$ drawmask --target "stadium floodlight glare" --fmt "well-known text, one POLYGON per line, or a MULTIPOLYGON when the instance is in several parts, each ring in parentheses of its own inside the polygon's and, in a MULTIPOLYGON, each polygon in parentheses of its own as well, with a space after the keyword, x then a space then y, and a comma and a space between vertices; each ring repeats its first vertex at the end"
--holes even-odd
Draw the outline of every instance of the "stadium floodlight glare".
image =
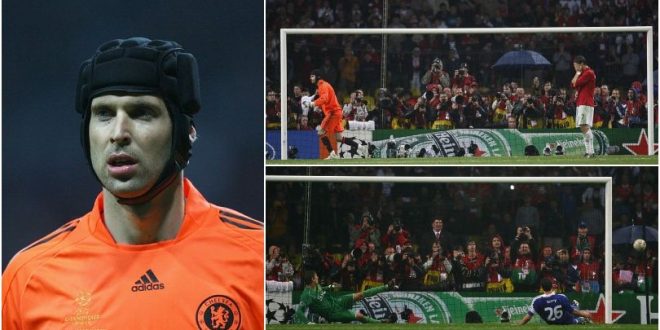
POLYGON ((307 176, 285 175, 266 175, 266 182, 341 182, 364 183, 483 183, 526 184, 546 183, 585 184, 605 184, 605 199, 604 203, 605 207, 605 284, 605 324, 612 324, 612 205, 613 201, 612 194, 612 177, 420 177, 388 176, 307 176))
POLYGON ((332 28, 312 29, 288 28, 280 29, 280 92, 282 101, 280 105, 281 127, 281 159, 286 161, 288 148, 287 131, 287 93, 288 89, 287 82, 287 35, 370 35, 434 34, 537 34, 560 33, 596 33, 600 32, 607 33, 646 32, 646 47, 647 115, 647 133, 649 144, 648 155, 654 155, 653 145, 655 140, 653 127, 654 119, 653 107, 654 101, 653 87, 654 83, 653 70, 653 26, 634 26, 632 27, 554 27, 532 28, 367 28, 363 29, 353 28, 332 28))

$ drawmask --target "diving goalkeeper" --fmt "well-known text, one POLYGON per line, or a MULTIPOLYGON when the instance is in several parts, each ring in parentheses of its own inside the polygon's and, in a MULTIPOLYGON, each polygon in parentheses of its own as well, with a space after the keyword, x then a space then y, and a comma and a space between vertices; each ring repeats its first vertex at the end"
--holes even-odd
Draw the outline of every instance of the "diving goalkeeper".
POLYGON ((389 319, 379 320, 371 318, 359 311, 354 313, 348 310, 353 306, 353 303, 362 299, 397 287, 391 282, 386 285, 365 290, 366 291, 334 297, 325 290, 332 288, 332 285, 324 287, 320 287, 318 275, 313 271, 306 271, 304 275, 304 279, 306 286, 300 297, 300 302, 294 316, 294 323, 312 323, 305 315, 305 310, 308 308, 312 312, 320 315, 330 322, 336 322, 347 323, 353 321, 358 321, 364 323, 388 323, 393 321, 389 319))

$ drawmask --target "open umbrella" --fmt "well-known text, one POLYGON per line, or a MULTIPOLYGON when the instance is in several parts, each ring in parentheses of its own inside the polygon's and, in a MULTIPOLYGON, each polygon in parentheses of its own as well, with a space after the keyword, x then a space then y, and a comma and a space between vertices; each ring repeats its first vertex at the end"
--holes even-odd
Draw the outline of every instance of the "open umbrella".
POLYGON ((515 51, 510 51, 501 56, 497 61, 492 67, 495 68, 518 68, 522 66, 526 68, 540 68, 544 67, 551 66, 551 63, 542 55, 537 52, 528 50, 519 50, 515 51))
POLYGON ((522 83, 523 70, 527 69, 540 69, 549 67, 552 65, 544 56, 537 52, 528 50, 517 50, 513 51, 510 51, 501 56, 492 67, 493 69, 506 70, 520 70, 521 74, 521 85, 522 83))
MULTIPOLYGON (((643 226, 637 225, 631 225, 618 229, 613 232, 613 236, 612 240, 613 244, 628 244, 632 243, 637 239, 644 239, 644 230, 643 226)), ((646 235, 645 241, 658 241, 658 231, 654 228, 645 225, 646 235)))

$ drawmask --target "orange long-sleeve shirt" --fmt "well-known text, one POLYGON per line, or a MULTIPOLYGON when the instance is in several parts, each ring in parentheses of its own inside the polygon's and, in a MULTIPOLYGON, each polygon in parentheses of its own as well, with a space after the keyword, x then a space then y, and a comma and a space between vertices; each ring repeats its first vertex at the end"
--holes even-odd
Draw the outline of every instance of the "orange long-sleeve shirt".
POLYGON ((263 329, 263 259, 263 232, 261 223, 233 210, 209 204, 189 181, 184 180, 185 214, 179 233, 175 239, 151 244, 129 245, 115 243, 103 222, 103 194, 98 196, 91 212, 64 225, 54 232, 24 249, 13 258, 2 276, 2 329, 263 329))
POLYGON ((337 113, 341 115, 342 109, 338 101, 334 90, 332 86, 327 82, 323 80, 319 80, 317 87, 318 98, 314 102, 315 105, 321 108, 323 112, 326 117, 331 113, 337 113))

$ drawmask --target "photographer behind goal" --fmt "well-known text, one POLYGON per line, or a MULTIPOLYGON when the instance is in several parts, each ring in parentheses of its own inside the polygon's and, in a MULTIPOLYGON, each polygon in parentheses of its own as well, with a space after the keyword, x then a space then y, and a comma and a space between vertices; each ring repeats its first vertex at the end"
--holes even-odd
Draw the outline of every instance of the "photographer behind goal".
POLYGON ((539 123, 541 111, 537 104, 537 99, 532 96, 527 94, 520 100, 515 103, 513 109, 512 114, 516 119, 517 124, 516 126, 523 129, 540 127, 539 123))

